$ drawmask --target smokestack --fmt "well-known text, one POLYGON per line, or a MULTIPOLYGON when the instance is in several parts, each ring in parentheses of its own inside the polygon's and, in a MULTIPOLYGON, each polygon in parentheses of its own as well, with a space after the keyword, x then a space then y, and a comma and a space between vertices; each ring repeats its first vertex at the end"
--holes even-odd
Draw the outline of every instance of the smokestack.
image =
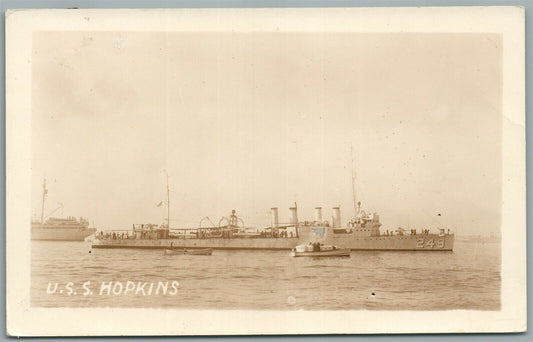
POLYGON ((333 210, 333 219, 332 226, 335 228, 340 228, 341 226, 341 220, 340 211, 340 207, 334 207, 333 210))
POLYGON ((278 227, 279 225, 278 212, 278 208, 276 207, 272 208, 271 209, 271 214, 272 226, 274 227, 278 227))
POLYGON ((315 221, 321 223, 322 221, 322 208, 320 207, 315 207, 315 221))
POLYGON ((297 224, 298 222, 297 211, 297 207, 291 207, 290 209, 289 207, 290 213, 290 224, 297 224))

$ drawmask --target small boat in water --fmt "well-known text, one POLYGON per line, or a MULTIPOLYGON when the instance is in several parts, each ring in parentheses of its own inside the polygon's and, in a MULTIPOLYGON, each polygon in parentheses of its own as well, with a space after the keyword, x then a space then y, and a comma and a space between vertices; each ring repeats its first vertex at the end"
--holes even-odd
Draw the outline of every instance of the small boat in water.
POLYGON ((296 257, 318 257, 341 256, 350 256, 350 249, 346 249, 340 248, 336 246, 330 245, 325 245, 317 243, 315 244, 303 245, 299 245, 292 249, 291 256, 296 257))
POLYGON ((211 247, 206 249, 196 249, 192 250, 184 249, 165 249, 164 254, 167 255, 212 255, 212 251, 211 247))
POLYGON ((210 248, 206 248, 208 249, 201 249, 189 250, 185 249, 185 254, 192 255, 212 255, 212 249, 210 248))

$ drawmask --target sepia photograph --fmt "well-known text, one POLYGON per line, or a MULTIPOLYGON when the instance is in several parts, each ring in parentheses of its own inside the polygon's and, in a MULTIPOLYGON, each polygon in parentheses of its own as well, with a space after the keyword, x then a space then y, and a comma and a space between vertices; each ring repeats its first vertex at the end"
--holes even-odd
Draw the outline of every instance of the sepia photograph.
POLYGON ((7 264, 8 333, 19 336, 76 335, 132 335, 487 332, 525 331, 525 165, 523 9, 503 7, 499 8, 309 9, 269 9, 16 11, 6 14, 7 64, 7 264), (48 317, 51 312, 80 319, 100 316, 89 326, 62 326, 48 317), (154 326, 130 326, 142 320, 143 312, 153 313, 154 326), (430 17, 439 15, 443 23, 427 24, 430 17), (131 322, 121 329, 107 322, 131 322), (23 323, 29 315, 41 324, 23 323), (325 317, 320 325, 309 323, 318 317, 325 317))

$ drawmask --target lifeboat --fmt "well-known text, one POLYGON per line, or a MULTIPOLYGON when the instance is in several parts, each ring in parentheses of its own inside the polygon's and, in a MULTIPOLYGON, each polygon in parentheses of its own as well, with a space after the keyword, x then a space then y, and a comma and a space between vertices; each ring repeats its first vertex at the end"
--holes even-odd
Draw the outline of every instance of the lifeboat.
POLYGON ((165 249, 164 254, 167 255, 212 255, 212 250, 211 248, 208 248, 204 249, 195 249, 191 250, 185 249, 165 249))

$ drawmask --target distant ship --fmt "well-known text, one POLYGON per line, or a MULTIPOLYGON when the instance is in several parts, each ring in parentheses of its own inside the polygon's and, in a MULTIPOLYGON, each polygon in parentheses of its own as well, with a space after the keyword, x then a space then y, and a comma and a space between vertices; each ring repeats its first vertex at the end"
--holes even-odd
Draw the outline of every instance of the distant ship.
MULTIPOLYGON (((88 228, 89 222, 81 216, 79 220, 74 217, 61 218, 51 217, 45 221, 44 213, 46 194, 47 196, 48 191, 46 187, 46 181, 43 181, 43 196, 41 218, 40 220, 32 219, 31 226, 31 240, 50 240, 73 241, 82 241, 87 237, 95 233, 96 229, 94 228, 88 228)), ((49 216, 61 207, 62 205, 60 207, 55 209, 49 216)))
MULTIPOLYGON (((133 224, 133 230, 128 231, 100 232, 93 241, 92 248, 163 248, 194 248, 268 250, 291 250, 297 246, 318 243, 326 245, 333 245, 352 250, 387 251, 452 251, 454 244, 454 234, 441 227, 437 233, 430 233, 428 228, 417 232, 413 229, 407 230, 399 228, 382 232, 378 213, 367 213, 361 209, 361 202, 355 202, 355 186, 353 184, 354 217, 342 228, 340 207, 333 207, 331 223, 322 219, 322 207, 316 207, 314 221, 298 221, 297 205, 290 208, 289 223, 280 223, 278 217, 278 208, 271 208, 271 226, 260 229, 246 228, 242 219, 237 216, 235 210, 227 217, 222 217, 216 226, 208 217, 201 220, 197 228, 170 229, 170 214, 167 210, 167 224, 133 224), (202 223, 206 218, 212 226, 202 227, 202 223)), ((169 204, 169 190, 167 177, 167 207, 169 204)), ((352 180, 355 185, 355 178, 352 171, 352 180)))

